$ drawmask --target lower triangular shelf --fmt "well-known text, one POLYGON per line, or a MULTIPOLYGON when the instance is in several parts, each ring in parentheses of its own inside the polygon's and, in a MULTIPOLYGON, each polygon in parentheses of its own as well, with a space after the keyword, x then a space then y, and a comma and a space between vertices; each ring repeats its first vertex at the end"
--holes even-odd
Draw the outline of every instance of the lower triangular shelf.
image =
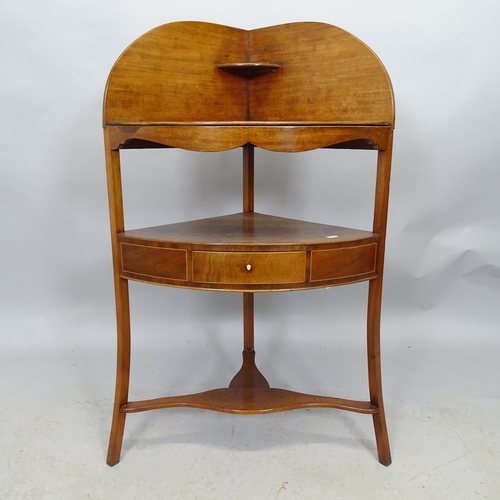
POLYGON ((131 413, 156 409, 178 407, 187 407, 239 414, 261 414, 308 408, 334 408, 368 414, 377 414, 379 409, 368 402, 305 394, 277 388, 271 388, 268 383, 255 364, 255 351, 246 349, 243 353, 243 364, 240 370, 232 380, 229 387, 216 389, 194 394, 168 397, 126 403, 119 410, 124 413, 131 413))
POLYGON ((119 410, 124 413, 131 413, 163 408, 182 407, 187 407, 239 414, 261 414, 308 408, 336 408, 366 414, 377 414, 379 409, 368 402, 305 394, 277 388, 266 388, 262 387, 248 388, 230 387, 232 388, 221 388, 195 394, 160 398, 126 403, 119 410))

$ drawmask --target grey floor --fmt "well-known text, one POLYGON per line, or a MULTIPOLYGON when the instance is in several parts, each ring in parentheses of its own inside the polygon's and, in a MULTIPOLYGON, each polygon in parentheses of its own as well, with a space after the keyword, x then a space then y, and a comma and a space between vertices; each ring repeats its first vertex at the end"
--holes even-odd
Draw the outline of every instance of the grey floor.
MULTIPOLYGON (((413 344, 387 342, 384 348, 384 382, 393 464, 386 468, 377 463, 371 417, 334 410, 303 410, 260 416, 239 416, 188 409, 161 410, 128 416, 121 462, 112 469, 105 464, 113 390, 114 353, 112 347, 101 350, 76 345, 55 350, 13 349, 1 357, 2 403, 0 410, 0 499, 316 499, 349 498, 454 499, 500 499, 500 398, 497 349, 474 345, 434 345, 432 350, 416 339, 413 344)), ((260 366, 273 385, 345 397, 364 397, 364 371, 349 367, 365 365, 346 340, 334 347, 305 342, 282 348, 279 356, 260 355, 260 366), (317 368, 330 362, 334 351, 331 375, 317 368), (334 370, 338 379, 332 383, 334 370)), ((206 349, 177 345, 177 353, 139 347, 133 371, 132 398, 152 397, 225 384, 239 361, 216 356, 212 365, 206 362, 206 349)))

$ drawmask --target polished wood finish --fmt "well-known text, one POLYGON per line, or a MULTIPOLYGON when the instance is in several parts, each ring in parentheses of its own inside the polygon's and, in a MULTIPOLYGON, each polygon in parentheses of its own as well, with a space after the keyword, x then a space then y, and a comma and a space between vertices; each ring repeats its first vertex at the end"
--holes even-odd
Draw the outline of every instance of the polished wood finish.
POLYGON ((144 243, 148 241, 153 245, 171 248, 189 248, 199 250, 232 250, 236 251, 253 250, 289 251, 311 249, 317 250, 338 248, 369 243, 380 240, 378 233, 318 223, 303 221, 253 212, 244 212, 166 225, 124 231, 117 234, 118 241, 144 243))
POLYGON ((212 289, 253 292, 307 289, 358 282, 377 277, 377 247, 380 235, 371 232, 277 217, 253 212, 244 212, 236 214, 123 232, 116 235, 121 248, 119 270, 121 277, 134 280, 197 289, 212 289))
POLYGON ((209 284, 221 283, 225 285, 234 284, 256 285, 265 284, 300 283, 305 281, 306 252, 206 252, 194 251, 193 256, 193 281, 209 284))
POLYGON ((392 89, 387 73, 377 57, 363 42, 342 29, 321 23, 293 23, 284 25, 263 28, 249 32, 250 62, 269 61, 281 64, 280 70, 249 81, 251 119, 258 121, 285 121, 290 119, 306 121, 327 121, 338 124, 372 125, 377 124, 394 125, 394 115, 392 89))
POLYGON ((146 277, 157 278, 163 277, 175 280, 187 281, 187 254, 186 250, 171 249, 137 245, 133 244, 122 243, 120 247, 121 249, 121 260, 123 269, 146 277))
MULTIPOLYGON (((248 221, 244 225, 243 229, 247 231, 253 230, 255 225, 253 221, 254 203, 254 145, 250 144, 243 145, 243 191, 242 195, 243 201, 243 212, 251 215, 247 215, 248 221)), ((244 362, 241 369, 231 382, 230 385, 234 386, 241 377, 239 376, 248 372, 245 368, 250 364, 244 361, 248 360, 248 353, 254 353, 254 292, 243 292, 243 337, 244 349, 243 356, 244 362)), ((258 379, 264 379, 264 385, 270 386, 265 379, 256 368, 254 359, 256 354, 253 354, 250 365, 255 369, 251 372, 259 375, 251 379, 251 383, 247 383, 252 387, 258 385, 258 379)))
POLYGON ((118 60, 109 75, 105 96, 104 124, 254 121, 261 122, 300 121, 355 125, 394 125, 394 108, 391 84, 385 69, 377 57, 363 42, 340 28, 322 23, 294 23, 248 31, 209 23, 181 22, 163 25, 146 33, 128 47, 118 60), (237 65, 242 63, 264 63, 281 65, 276 71, 258 76, 249 80, 223 72, 217 66, 223 64, 237 65))
POLYGON ((129 231, 117 234, 121 249, 119 271, 121 277, 139 281, 190 288, 250 292, 305 289, 353 283, 376 277, 378 271, 376 261, 379 235, 371 232, 289 219, 251 212, 241 213, 129 231))
POLYGON ((142 141, 138 144, 146 143, 151 146, 167 146, 202 152, 213 152, 233 149, 250 143, 260 148, 278 152, 299 152, 337 145, 341 147, 346 146, 355 149, 386 150, 392 130, 389 126, 351 126, 325 122, 307 122, 285 121, 272 123, 254 122, 226 122, 217 124, 212 122, 188 123, 154 123, 131 125, 111 125, 110 133, 113 149, 124 149, 130 146, 134 147, 134 141, 142 141))
POLYGON ((380 354, 380 313, 394 119, 393 91, 387 72, 375 54, 357 38, 339 28, 321 23, 294 23, 248 31, 209 23, 181 22, 162 25, 145 34, 128 47, 112 68, 106 86, 103 117, 116 301, 118 350, 115 400, 107 463, 114 466, 120 459, 126 414, 160 408, 189 407, 233 413, 266 413, 305 408, 335 408, 373 415, 379 462, 389 466, 391 459, 383 402, 380 354), (185 288, 243 292, 243 363, 227 387, 194 394, 139 401, 128 401, 131 351, 128 280, 185 288), (315 288, 340 285, 368 280, 367 343, 369 402, 298 393, 271 387, 256 365, 254 345, 254 293, 315 288), (254 212, 254 147, 280 152, 296 152, 322 148, 364 149, 378 151, 373 226, 370 232, 273 216, 254 212), (125 230, 120 169, 120 149, 179 148, 196 151, 222 151, 242 146, 242 213, 139 229, 125 230))
POLYGON ((111 431, 108 450, 107 461, 108 465, 112 466, 118 463, 120 457, 125 423, 125 414, 120 410, 128 401, 130 370, 131 344, 130 329, 130 309, 129 304, 128 281, 120 277, 119 268, 119 250, 116 235, 124 230, 123 201, 122 195, 120 162, 119 153, 109 148, 109 134, 106 129, 104 133, 106 156, 106 165, 112 244, 115 293, 117 325, 117 359, 115 396, 111 431))
POLYGON ((316 250, 311 252, 311 282, 333 279, 345 279, 355 277, 364 277, 373 276, 376 271, 376 259, 377 243, 369 243, 371 244, 325 250, 316 250))
POLYGON ((246 144, 243 148, 243 212, 248 213, 254 212, 254 146, 250 144, 246 144))

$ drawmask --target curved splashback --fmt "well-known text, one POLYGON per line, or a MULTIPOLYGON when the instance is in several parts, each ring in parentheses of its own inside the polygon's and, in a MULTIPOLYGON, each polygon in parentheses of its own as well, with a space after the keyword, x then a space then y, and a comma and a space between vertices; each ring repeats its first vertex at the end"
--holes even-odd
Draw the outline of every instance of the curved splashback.
POLYGON ((391 83, 384 67, 378 58, 364 43, 344 30, 324 23, 300 22, 248 31, 205 22, 175 22, 158 27, 141 36, 126 49, 115 64, 109 76, 104 101, 104 125, 193 123, 260 122, 311 123, 339 125, 394 125, 394 107, 391 83), (251 67, 252 62, 257 71, 227 72, 228 65, 251 67), (266 64, 270 71, 261 71, 266 64))

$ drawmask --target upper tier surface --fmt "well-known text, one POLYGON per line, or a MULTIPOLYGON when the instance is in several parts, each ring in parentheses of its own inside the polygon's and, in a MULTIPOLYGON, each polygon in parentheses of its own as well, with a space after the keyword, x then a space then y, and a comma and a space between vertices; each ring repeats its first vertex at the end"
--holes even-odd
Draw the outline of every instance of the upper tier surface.
POLYGON ((200 246, 205 247, 212 246, 217 248, 241 246, 247 248, 278 247, 308 248, 313 247, 318 248, 336 246, 340 246, 354 242, 363 242, 377 237, 371 232, 279 217, 256 213, 238 213, 228 215, 141 229, 129 230, 121 233, 120 238, 146 240, 165 244, 169 246, 173 244, 200 246))

